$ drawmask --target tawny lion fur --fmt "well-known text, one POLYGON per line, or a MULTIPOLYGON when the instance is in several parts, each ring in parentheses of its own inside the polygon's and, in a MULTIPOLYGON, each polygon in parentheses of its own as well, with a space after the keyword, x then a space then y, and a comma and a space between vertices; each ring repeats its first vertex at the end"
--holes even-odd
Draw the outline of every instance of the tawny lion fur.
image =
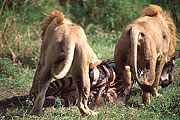
POLYGON ((96 55, 88 44, 86 36, 83 29, 79 26, 75 24, 70 20, 66 18, 61 11, 54 10, 48 14, 44 20, 44 24, 42 35, 42 43, 39 64, 35 74, 32 87, 30 92, 34 92, 39 89, 40 92, 30 113, 31 114, 39 114, 41 111, 43 105, 44 99, 45 94, 48 86, 53 76, 57 79, 63 78, 68 75, 68 76, 72 76, 73 80, 76 82, 76 86, 78 95, 78 106, 82 114, 97 114, 90 110, 87 105, 87 101, 89 94, 90 89, 89 68, 90 65, 99 61, 96 55))
MULTIPOLYGON (((128 90, 132 87, 130 87, 131 80, 127 75, 127 69, 126 71, 127 66, 128 66, 132 65, 136 80, 140 86, 143 90, 143 103, 149 104, 150 102, 150 93, 157 96, 159 95, 157 92, 157 87, 159 83, 160 76, 162 72, 163 67, 168 58, 172 56, 175 51, 177 39, 176 36, 176 28, 170 16, 167 12, 162 10, 159 6, 150 4, 145 8, 144 8, 142 16, 135 20, 130 24, 126 27, 116 45, 114 55, 115 64, 118 75, 122 76, 123 78, 123 86, 122 91, 128 90), (144 78, 144 84, 141 84, 137 76, 137 63, 145 73, 144 78)), ((126 97, 128 93, 124 93, 126 97)))

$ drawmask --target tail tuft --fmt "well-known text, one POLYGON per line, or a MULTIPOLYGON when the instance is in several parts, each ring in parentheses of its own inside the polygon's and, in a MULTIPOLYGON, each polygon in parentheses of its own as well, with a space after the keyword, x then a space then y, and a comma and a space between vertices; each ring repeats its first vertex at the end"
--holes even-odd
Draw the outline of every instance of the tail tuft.
POLYGON ((152 94, 154 97, 156 94, 156 93, 153 86, 144 84, 138 83, 142 90, 146 92, 148 92, 152 94))

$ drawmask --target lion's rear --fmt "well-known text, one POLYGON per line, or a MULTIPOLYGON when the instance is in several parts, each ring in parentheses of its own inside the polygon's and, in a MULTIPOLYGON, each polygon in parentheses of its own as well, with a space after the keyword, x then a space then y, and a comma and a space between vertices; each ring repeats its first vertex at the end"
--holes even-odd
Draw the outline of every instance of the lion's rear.
MULTIPOLYGON (((158 84, 159 84, 159 79, 162 69, 162 67, 167 57, 171 56, 174 53, 176 45, 177 38, 176 37, 176 28, 169 14, 160 7, 156 5, 150 5, 145 8, 144 8, 142 16, 135 20, 125 28, 124 32, 122 33, 121 37, 118 42, 115 49, 115 61, 116 69, 118 72, 119 68, 120 68, 123 77, 125 69, 124 71, 125 64, 123 63, 134 64, 135 67, 137 63, 144 69, 148 72, 145 72, 147 77, 145 78, 144 79, 145 86, 143 87, 149 88, 146 90, 150 90, 143 93, 143 102, 148 103, 150 102, 149 92, 158 96, 159 95, 156 89, 158 84), (130 44, 128 43, 132 43, 133 44, 129 46, 132 48, 131 51, 127 51, 128 46, 127 49, 122 49, 124 46, 130 44), (137 50, 138 46, 143 49, 143 54, 140 54, 137 50), (127 39, 126 35, 132 36, 131 37, 131 42, 129 42, 130 40, 125 40, 127 39), (137 27, 137 30, 132 30, 135 32, 131 32, 130 28, 134 28, 137 27), (132 54, 132 51, 137 53, 132 54), (133 59, 131 57, 133 57, 134 61, 130 61, 133 59), (157 61, 159 62, 159 66, 158 63, 156 66, 157 61), (122 54, 127 54, 127 55, 127 56, 122 54), (138 56, 139 54, 140 58, 136 56, 138 56), (151 91, 150 87, 153 90, 151 91), (136 37, 136 41, 134 41, 135 39, 136 37), (129 57, 128 54, 130 54, 131 53, 129 57), (155 89, 153 89, 154 86, 155 89), (134 33, 136 34, 131 34, 134 33), (135 47, 136 49, 133 48, 135 47), (134 58, 136 57, 137 59, 134 58), (143 61, 145 62, 140 62, 143 61)), ((125 82, 124 84, 123 82, 124 86, 126 86, 125 82)), ((125 89, 128 87, 124 88, 125 89)))

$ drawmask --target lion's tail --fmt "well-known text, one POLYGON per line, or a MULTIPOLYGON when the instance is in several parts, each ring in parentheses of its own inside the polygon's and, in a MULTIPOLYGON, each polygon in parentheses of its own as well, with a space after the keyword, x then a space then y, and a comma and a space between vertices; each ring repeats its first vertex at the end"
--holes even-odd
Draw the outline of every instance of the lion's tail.
POLYGON ((136 80, 139 86, 140 86, 143 91, 152 93, 154 96, 155 92, 153 86, 148 85, 144 84, 141 84, 138 78, 137 67, 137 49, 139 36, 141 33, 139 32, 142 32, 138 29, 139 28, 135 26, 131 28, 130 31, 131 48, 131 61, 133 70, 133 74, 135 74, 135 82, 136 80))
POLYGON ((144 16, 152 16, 152 17, 162 13, 163 12, 162 8, 156 5, 149 4, 148 6, 144 8, 143 13, 144 16))
POLYGON ((137 30, 135 26, 130 29, 130 33, 131 47, 131 61, 133 69, 133 71, 135 75, 135 80, 139 83, 137 84, 141 83, 138 81, 137 66, 137 50, 138 40, 138 36, 140 32, 140 31, 138 28, 137 30))
POLYGON ((67 55, 64 62, 64 66, 62 70, 56 75, 53 76, 57 79, 60 79, 65 77, 69 71, 72 64, 73 58, 74 58, 75 44, 73 40, 72 41, 69 39, 67 39, 67 45, 65 47, 65 55, 67 55))

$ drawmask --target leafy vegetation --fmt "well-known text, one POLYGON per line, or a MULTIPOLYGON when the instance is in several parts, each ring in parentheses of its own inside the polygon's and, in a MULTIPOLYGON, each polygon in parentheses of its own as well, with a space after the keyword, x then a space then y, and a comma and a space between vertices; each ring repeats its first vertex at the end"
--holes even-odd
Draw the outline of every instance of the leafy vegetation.
MULTIPOLYGON (((179 8, 180 0, 172 0, 174 1, 165 0, 161 1, 157 0, 37 0, 0 0, 0 78, 0 99, 11 97, 17 95, 27 94, 30 88, 38 61, 41 42, 41 32, 42 20, 44 17, 44 13, 54 9, 62 10, 66 16, 76 23, 83 27, 87 35, 90 45, 97 54, 99 58, 104 59, 113 57, 113 55, 115 44, 125 26, 135 19, 140 16, 142 10, 147 4, 151 3, 158 4, 170 12, 177 27, 178 32, 180 32, 180 15, 180 6, 179 8)), ((107 103, 103 106, 94 110, 100 113, 96 116, 81 116, 81 115, 77 107, 72 106, 68 108, 58 107, 55 110, 53 107, 43 110, 43 114, 38 117, 32 116, 28 117, 28 114, 31 108, 31 104, 27 107, 13 107, 6 110, 0 110, 0 119, 99 119, 97 120, 106 119, 180 119, 180 59, 176 59, 176 68, 174 74, 174 82, 168 87, 164 89, 160 89, 160 93, 164 96, 161 98, 152 97, 152 102, 150 105, 146 106, 141 105, 141 93, 138 88, 133 90, 133 94, 128 104, 125 104, 119 100, 115 103, 107 103)), ((55 104, 61 104, 58 99, 55 104)), ((180 49, 179 42, 177 49, 180 49)), ((179 40, 180 38, 180 34, 178 34, 179 40)))

